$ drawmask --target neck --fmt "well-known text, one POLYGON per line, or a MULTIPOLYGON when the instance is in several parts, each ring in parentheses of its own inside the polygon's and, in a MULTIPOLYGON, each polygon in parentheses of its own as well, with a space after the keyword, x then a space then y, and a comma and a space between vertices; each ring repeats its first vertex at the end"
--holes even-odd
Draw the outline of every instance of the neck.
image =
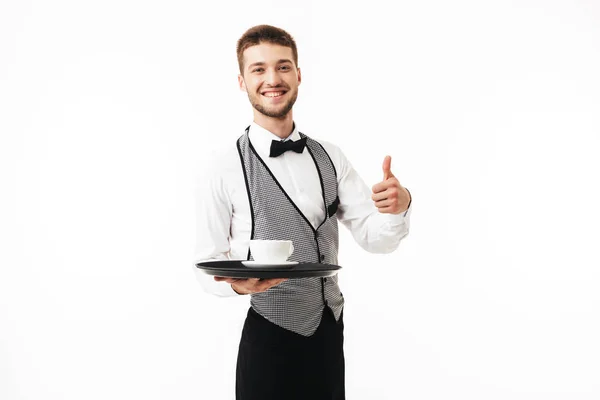
POLYGON ((294 124, 293 125, 293 120, 292 111, 290 110, 286 116, 282 118, 274 118, 266 116, 262 114, 255 111, 254 116, 254 122, 265 129, 282 139, 286 138, 292 133, 294 124))

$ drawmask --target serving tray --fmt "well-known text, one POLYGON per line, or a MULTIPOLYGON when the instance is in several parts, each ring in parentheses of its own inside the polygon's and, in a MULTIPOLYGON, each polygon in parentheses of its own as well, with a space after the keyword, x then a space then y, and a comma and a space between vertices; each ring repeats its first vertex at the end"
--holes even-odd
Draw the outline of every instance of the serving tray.
POLYGON ((334 276, 341 268, 341 266, 331 264, 315 263, 299 263, 291 265, 287 264, 262 266, 254 265, 250 267, 243 264, 244 260, 222 260, 197 263, 195 266, 208 275, 233 278, 259 278, 263 279, 286 278, 325 277, 334 276))

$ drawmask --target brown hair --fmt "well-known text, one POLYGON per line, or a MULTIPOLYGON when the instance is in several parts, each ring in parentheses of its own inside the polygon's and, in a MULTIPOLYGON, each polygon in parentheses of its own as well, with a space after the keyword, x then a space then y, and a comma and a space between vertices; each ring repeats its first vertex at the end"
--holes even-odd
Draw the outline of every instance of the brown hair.
POLYGON ((296 67, 298 66, 298 56, 296 44, 294 40, 290 34, 284 30, 270 25, 258 25, 247 30, 237 42, 237 56, 240 72, 243 76, 243 52, 248 48, 260 44, 264 42, 288 47, 292 49, 293 56, 296 67))

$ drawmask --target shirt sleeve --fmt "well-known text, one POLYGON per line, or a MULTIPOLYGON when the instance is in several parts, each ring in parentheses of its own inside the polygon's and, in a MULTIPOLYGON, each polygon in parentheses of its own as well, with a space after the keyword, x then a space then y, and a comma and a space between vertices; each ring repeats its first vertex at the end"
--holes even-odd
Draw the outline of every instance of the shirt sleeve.
POLYGON ((230 244, 229 237, 232 213, 232 208, 222 175, 218 169, 209 167, 197 175, 195 196, 196 202, 196 237, 193 269, 197 280, 207 293, 223 297, 239 296, 228 283, 215 281, 213 277, 204 273, 195 266, 196 263, 207 261, 229 259, 230 244))
POLYGON ((379 212, 371 197, 371 191, 339 148, 330 144, 326 148, 330 154, 336 168, 338 176, 338 194, 340 202, 337 215, 339 220, 352 234, 356 242, 365 250, 372 253, 390 253, 397 249, 401 240, 409 234, 410 217, 412 210, 412 198, 406 211, 399 214, 385 214, 379 212))

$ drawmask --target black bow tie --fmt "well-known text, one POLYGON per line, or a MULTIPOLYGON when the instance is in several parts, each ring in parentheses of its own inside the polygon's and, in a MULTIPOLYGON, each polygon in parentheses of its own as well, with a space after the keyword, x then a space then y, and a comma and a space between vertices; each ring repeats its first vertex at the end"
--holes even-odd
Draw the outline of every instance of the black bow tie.
POLYGON ((302 153, 306 145, 306 137, 296 141, 286 140, 288 141, 280 141, 272 140, 270 151, 270 157, 277 157, 285 152, 289 150, 293 150, 297 153, 302 153))

